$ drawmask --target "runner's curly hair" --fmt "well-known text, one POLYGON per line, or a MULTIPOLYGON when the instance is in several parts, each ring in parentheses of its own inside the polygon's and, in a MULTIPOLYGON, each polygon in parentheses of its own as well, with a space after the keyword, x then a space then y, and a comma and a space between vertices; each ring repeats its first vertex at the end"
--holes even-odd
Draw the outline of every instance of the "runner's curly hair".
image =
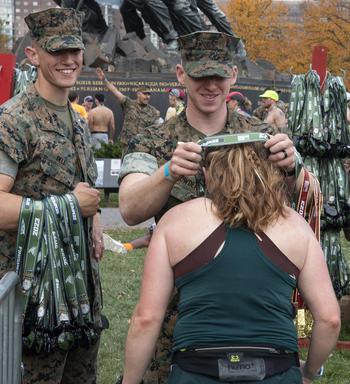
POLYGON ((281 170, 268 160, 268 152, 261 143, 249 143, 219 148, 215 151, 208 154, 204 163, 206 170, 206 183, 209 196, 216 208, 218 216, 230 227, 246 226, 255 232, 263 231, 269 225, 276 221, 279 216, 286 216, 285 207, 289 202, 286 185, 281 170))

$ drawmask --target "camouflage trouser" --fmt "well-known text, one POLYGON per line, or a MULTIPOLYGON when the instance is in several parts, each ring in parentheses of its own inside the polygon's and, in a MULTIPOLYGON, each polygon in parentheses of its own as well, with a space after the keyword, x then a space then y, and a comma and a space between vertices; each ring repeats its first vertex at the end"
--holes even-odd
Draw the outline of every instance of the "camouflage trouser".
POLYGON ((156 347, 155 354, 152 360, 149 368, 144 377, 144 384, 161 384, 166 382, 170 372, 172 339, 174 327, 177 319, 178 311, 177 307, 178 301, 178 294, 174 291, 172 299, 168 307, 161 331, 156 347))
POLYGON ((23 353, 24 375, 24 379, 23 384, 96 384, 96 378, 97 368, 96 363, 99 345, 99 339, 98 342, 88 349, 82 348, 75 349, 69 352, 65 352, 60 350, 55 351, 49 354, 43 353, 38 354, 25 352, 23 353))

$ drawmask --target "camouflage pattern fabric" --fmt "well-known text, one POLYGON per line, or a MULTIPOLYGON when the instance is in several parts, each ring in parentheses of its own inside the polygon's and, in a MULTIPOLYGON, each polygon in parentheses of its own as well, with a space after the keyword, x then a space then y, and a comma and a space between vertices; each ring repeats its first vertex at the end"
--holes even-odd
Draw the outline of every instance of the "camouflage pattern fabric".
POLYGON ((35 355, 23 353, 23 361, 25 369, 25 376, 22 384, 44 383, 47 384, 96 384, 97 363, 96 364, 99 345, 99 341, 88 349, 80 347, 68 353, 58 350, 52 353, 48 359, 46 354, 42 353, 35 355))
MULTIPOLYGON (((36 91, 33 84, 28 90, 16 96, 1 106, 0 111, 0 150, 5 152, 8 156, 18 164, 18 173, 11 193, 22 196, 26 196, 39 200, 51 194, 60 195, 72 191, 79 181, 86 181, 93 186, 97 176, 97 172, 90 141, 90 134, 85 121, 69 106, 72 119, 73 132, 54 112, 47 108, 45 102, 36 91)), ((87 223, 88 241, 90 256, 87 264, 89 269, 89 292, 93 316, 97 327, 102 327, 101 314, 102 301, 98 263, 92 256, 92 241, 91 237, 92 223, 90 218, 87 223)), ((17 231, 9 232, 0 231, 0 279, 7 271, 15 270, 15 258, 14 256, 17 231)), ((50 365, 50 354, 47 358, 50 365)))
POLYGON ((67 49, 84 49, 84 46, 82 38, 82 21, 81 14, 70 8, 52 8, 50 9, 30 14, 24 19, 30 31, 31 36, 40 46, 40 47, 49 52, 54 52, 67 49))
MULTIPOLYGON (((157 168, 155 164, 157 162, 159 167, 170 159, 178 141, 187 142, 191 141, 196 142, 206 136, 195 129, 188 123, 185 111, 182 113, 166 122, 161 128, 149 127, 143 135, 139 135, 133 138, 129 143, 128 152, 123 160, 120 177, 121 179, 129 173, 139 173, 152 174, 157 168)), ((165 383, 169 374, 170 369, 172 336, 177 317, 177 297, 175 293, 168 308, 159 338, 157 343, 155 355, 147 372, 144 377, 144 384, 165 383)), ((162 210, 156 217, 157 221, 167 210, 180 203, 198 197, 198 192, 197 183, 195 177, 184 177, 177 182, 172 189, 171 194, 165 206, 162 210)), ((246 117, 235 112, 230 112, 224 129, 216 134, 244 132, 248 130, 266 132, 272 134, 274 133, 273 128, 254 117, 246 117)))
POLYGON ((217 76, 225 78, 230 78, 232 75, 232 68, 234 65, 234 57, 235 49, 240 39, 236 37, 223 33, 206 31, 205 32, 199 31, 178 38, 179 47, 183 66, 186 73, 190 76, 196 78, 210 76, 217 76))
POLYGON ((127 96, 121 104, 122 109, 124 114, 124 119, 123 126, 122 130, 120 134, 120 140, 124 148, 127 148, 129 141, 134 137, 139 134, 143 133, 145 128, 152 126, 158 120, 160 116, 160 112, 153 106, 148 104, 143 106, 136 101, 138 100, 133 100, 128 97, 127 96))
MULTIPOLYGON (((125 176, 130 173, 138 173, 152 174, 155 170, 166 162, 171 159, 172 154, 176 147, 178 141, 187 142, 197 142, 206 136, 192 127, 187 120, 185 110, 177 116, 164 123, 161 127, 151 127, 145 129, 145 133, 133 137, 129 142, 128 150, 123 160, 119 182, 125 176)), ((260 131, 270 133, 275 133, 272 127, 256 118, 246 117, 235 112, 228 113, 228 118, 224 129, 216 134, 231 133, 235 133, 249 130, 254 131, 260 131)), ((157 217, 163 216, 161 215, 173 206, 182 202, 198 197, 198 182, 195 177, 183 177, 174 185, 169 199, 166 205, 157 217)))

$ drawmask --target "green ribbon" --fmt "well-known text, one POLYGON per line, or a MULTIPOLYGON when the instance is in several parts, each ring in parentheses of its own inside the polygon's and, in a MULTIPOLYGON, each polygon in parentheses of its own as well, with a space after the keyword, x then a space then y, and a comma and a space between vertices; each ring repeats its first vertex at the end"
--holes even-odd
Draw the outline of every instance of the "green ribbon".
POLYGON ((24 197, 21 209, 16 247, 17 269, 21 279, 24 296, 24 346, 30 349, 49 352, 57 348, 68 350, 78 345, 89 345, 95 341, 98 332, 95 328, 88 295, 88 287, 87 260, 88 254, 83 222, 76 199, 71 193, 63 196, 50 196, 41 201, 35 201, 24 197))
POLYGON ((340 243, 340 230, 344 225, 350 226, 350 202, 348 178, 343 165, 343 158, 349 155, 349 131, 346 120, 346 91, 343 80, 339 77, 328 74, 326 80, 323 93, 321 94, 319 77, 315 71, 310 71, 306 74, 293 77, 288 121, 296 147, 303 157, 304 165, 319 179, 324 202, 321 218, 321 240, 323 249, 336 294, 340 297, 347 293, 347 287, 350 280, 350 274, 349 267, 343 255, 340 243))

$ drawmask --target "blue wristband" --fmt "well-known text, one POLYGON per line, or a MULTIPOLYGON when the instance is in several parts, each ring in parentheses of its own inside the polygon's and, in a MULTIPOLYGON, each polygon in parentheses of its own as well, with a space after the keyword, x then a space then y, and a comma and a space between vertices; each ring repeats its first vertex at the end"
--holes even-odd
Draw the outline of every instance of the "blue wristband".
POLYGON ((170 161, 169 161, 165 164, 164 169, 164 177, 169 180, 173 182, 176 180, 171 176, 169 167, 170 163, 170 161))

